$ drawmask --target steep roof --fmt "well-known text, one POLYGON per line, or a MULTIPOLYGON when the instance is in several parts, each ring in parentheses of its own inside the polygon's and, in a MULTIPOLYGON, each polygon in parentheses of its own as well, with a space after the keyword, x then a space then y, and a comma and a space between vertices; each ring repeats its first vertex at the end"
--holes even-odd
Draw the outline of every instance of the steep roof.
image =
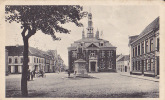
MULTIPOLYGON (((23 56, 23 51, 24 47, 22 45, 20 46, 8 46, 4 47, 8 50, 8 55, 11 56, 23 56)), ((27 54, 34 56, 42 57, 46 57, 50 56, 47 52, 37 49, 38 48, 29 47, 29 53, 27 54)))
POLYGON ((17 46, 19 47, 15 46, 8 46, 4 47, 8 50, 8 56, 23 56, 23 46, 17 46))
POLYGON ((73 48, 79 46, 80 43, 84 43, 84 46, 82 46, 86 48, 93 44, 98 47, 100 47, 99 44, 100 42, 104 42, 104 46, 101 47, 115 47, 110 43, 109 42, 109 41, 102 39, 98 39, 94 37, 92 38, 86 38, 88 37, 82 39, 75 41, 73 41, 75 42, 70 45, 72 46, 68 48, 73 48))
MULTIPOLYGON (((149 24, 140 34, 141 35, 137 35, 139 36, 134 40, 135 41, 139 39, 144 36, 150 32, 154 30, 158 30, 159 28, 159 17, 157 17, 154 21, 149 24)), ((133 42, 134 41, 132 41, 132 42, 133 42)))

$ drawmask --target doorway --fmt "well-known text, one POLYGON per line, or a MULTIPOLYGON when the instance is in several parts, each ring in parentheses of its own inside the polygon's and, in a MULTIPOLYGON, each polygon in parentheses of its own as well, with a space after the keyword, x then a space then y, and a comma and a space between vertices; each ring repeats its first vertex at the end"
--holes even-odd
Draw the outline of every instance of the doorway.
POLYGON ((125 66, 125 72, 127 72, 127 66, 125 66))
POLYGON ((15 73, 18 73, 18 65, 16 65, 15 68, 15 73))
POLYGON ((96 62, 91 62, 91 71, 95 72, 96 62))
POLYGON ((142 60, 142 74, 144 74, 144 60, 142 60))

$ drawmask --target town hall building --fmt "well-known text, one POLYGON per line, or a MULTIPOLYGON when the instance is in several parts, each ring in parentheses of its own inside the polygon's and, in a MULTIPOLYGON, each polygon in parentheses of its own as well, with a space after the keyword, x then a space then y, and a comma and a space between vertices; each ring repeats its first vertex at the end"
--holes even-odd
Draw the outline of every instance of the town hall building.
POLYGON ((99 32, 97 29, 95 36, 94 35, 94 31, 92 19, 92 15, 90 12, 88 15, 88 23, 87 32, 87 36, 85 36, 85 32, 83 29, 82 34, 82 39, 75 41, 70 45, 72 46, 68 47, 68 60, 69 70, 73 72, 74 68, 74 62, 79 59, 82 59, 86 61, 86 68, 87 72, 116 72, 116 47, 112 45, 109 41, 102 39, 99 36, 99 32))

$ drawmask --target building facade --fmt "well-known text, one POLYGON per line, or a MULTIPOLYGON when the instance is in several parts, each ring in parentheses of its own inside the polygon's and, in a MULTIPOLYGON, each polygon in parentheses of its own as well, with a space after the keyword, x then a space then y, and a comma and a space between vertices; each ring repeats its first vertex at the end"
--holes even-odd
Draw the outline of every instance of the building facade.
POLYGON ((8 74, 8 51, 9 50, 5 49, 5 72, 7 76, 8 74))
POLYGON ((140 35, 132 36, 129 37, 130 56, 130 63, 131 73, 134 74, 140 74, 154 76, 158 76, 159 74, 159 17, 158 17, 144 29, 140 35))
MULTIPOLYGON (((39 70, 42 70, 46 72, 53 72, 53 67, 55 66, 54 59, 52 59, 53 57, 46 52, 38 49, 37 48, 29 47, 29 51, 28 55, 29 59, 29 63, 28 63, 30 71, 31 70, 36 70, 34 71, 39 72, 39 70)), ((6 46, 6 50, 8 50, 8 55, 7 59, 8 65, 6 69, 8 69, 8 73, 22 73, 23 61, 23 46, 6 46)))
POLYGON ((82 34, 82 39, 78 40, 73 43, 72 43, 70 47, 68 47, 68 60, 69 70, 73 71, 74 69, 74 61, 80 59, 82 59, 86 61, 86 68, 87 72, 102 72, 109 71, 116 72, 116 47, 115 47, 108 41, 100 38, 99 36, 99 32, 98 29, 94 37, 94 31, 92 19, 92 15, 90 12, 88 15, 88 24, 87 31, 87 35, 85 38, 85 32, 83 29, 82 34))
POLYGON ((116 60, 116 66, 117 72, 128 72, 129 73, 130 72, 130 68, 129 64, 130 60, 129 62, 130 58, 129 55, 123 55, 121 54, 116 60))

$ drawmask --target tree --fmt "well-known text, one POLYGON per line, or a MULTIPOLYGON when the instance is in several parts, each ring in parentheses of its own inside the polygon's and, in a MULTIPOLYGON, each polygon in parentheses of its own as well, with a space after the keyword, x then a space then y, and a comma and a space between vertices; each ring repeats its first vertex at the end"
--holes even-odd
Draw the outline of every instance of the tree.
POLYGON ((6 14, 5 18, 6 22, 12 23, 10 22, 16 22, 21 24, 22 33, 21 34, 23 39, 24 47, 23 57, 24 61, 23 62, 23 66, 21 82, 21 90, 23 98, 28 96, 27 84, 27 80, 28 62, 28 51, 29 47, 28 42, 29 38, 35 34, 38 30, 40 30, 45 34, 51 35, 54 41, 55 40, 60 40, 60 38, 56 37, 55 32, 64 33, 70 33, 70 30, 67 29, 62 27, 62 26, 60 25, 71 22, 76 24, 75 25, 79 27, 83 26, 84 25, 80 22, 79 21, 88 14, 86 13, 88 12, 83 12, 83 7, 78 5, 74 5, 62 6, 64 5, 56 6, 58 5, 54 6, 25 6, 27 5, 19 6, 18 6, 9 5, 5 6, 5 14, 6 14), (26 33, 27 31, 27 35, 26 33))

